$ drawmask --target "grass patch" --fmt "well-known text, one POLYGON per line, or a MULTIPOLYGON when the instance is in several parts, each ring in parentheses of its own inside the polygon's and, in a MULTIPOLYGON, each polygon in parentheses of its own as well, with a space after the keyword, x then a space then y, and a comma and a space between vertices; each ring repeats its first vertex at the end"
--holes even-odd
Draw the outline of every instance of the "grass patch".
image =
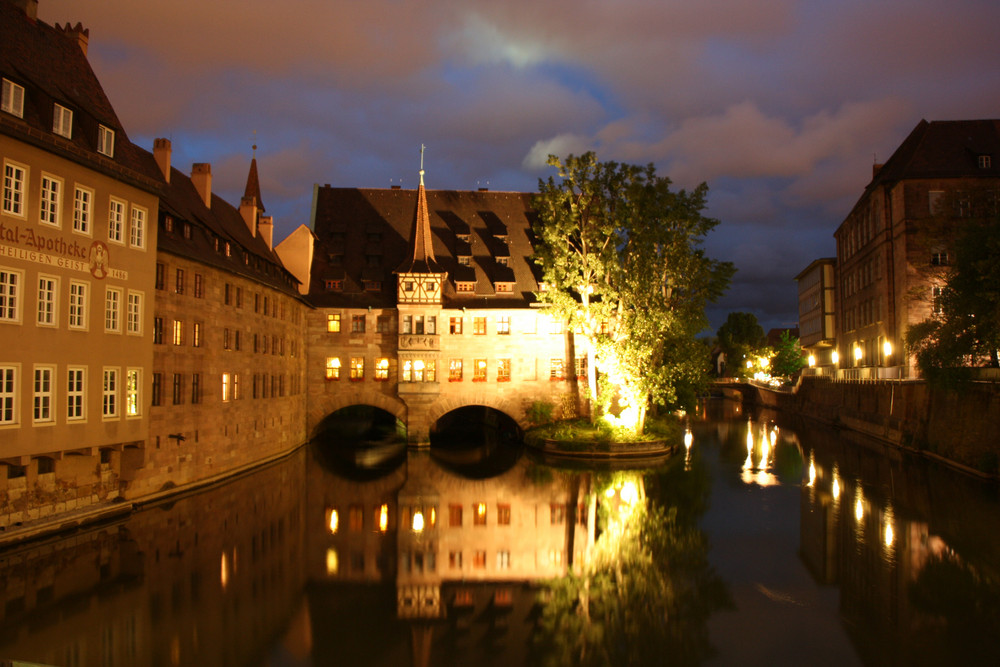
POLYGON ((608 444, 615 442, 645 442, 657 440, 678 441, 682 439, 683 428, 679 419, 672 415, 646 418, 645 433, 638 435, 632 434, 628 430, 612 426, 602 421, 592 424, 585 419, 571 419, 543 425, 528 430, 525 436, 525 441, 530 444, 538 444, 545 440, 553 440, 564 443, 564 448, 581 450, 587 446, 596 444, 606 449, 608 444))

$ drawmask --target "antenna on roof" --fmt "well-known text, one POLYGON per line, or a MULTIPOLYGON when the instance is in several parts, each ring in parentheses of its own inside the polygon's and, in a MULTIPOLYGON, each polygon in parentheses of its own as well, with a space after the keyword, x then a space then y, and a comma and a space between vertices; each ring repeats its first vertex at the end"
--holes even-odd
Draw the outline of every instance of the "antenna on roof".
POLYGON ((420 153, 420 169, 419 173, 420 177, 420 186, 424 185, 423 181, 424 171, 424 157, 425 145, 421 144, 420 153))

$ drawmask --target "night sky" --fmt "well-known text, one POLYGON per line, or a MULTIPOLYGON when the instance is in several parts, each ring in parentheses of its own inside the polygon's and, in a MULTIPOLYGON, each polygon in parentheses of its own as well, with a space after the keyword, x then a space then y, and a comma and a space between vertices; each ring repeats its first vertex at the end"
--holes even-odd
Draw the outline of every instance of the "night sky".
POLYGON ((420 144, 426 144, 427 188, 537 191, 538 178, 550 175, 544 157, 595 150, 599 159, 653 164, 678 187, 710 185, 709 215, 722 221, 705 243, 710 256, 734 262, 739 270, 727 295, 710 312, 713 332, 733 309, 754 312, 765 328, 796 325, 796 274, 816 258, 835 255, 834 232, 871 178, 872 162, 886 160, 919 120, 1000 118, 1000 4, 994 0, 773 0, 760 0, 479 1, 183 0, 40 0, 38 17, 48 23, 82 22, 90 31, 89 57, 131 140, 150 151, 156 136, 173 140, 173 165, 187 172, 192 162, 211 162, 215 191, 238 206, 255 140, 264 204, 275 219, 277 240, 309 220, 313 183, 350 187, 416 187, 420 144))

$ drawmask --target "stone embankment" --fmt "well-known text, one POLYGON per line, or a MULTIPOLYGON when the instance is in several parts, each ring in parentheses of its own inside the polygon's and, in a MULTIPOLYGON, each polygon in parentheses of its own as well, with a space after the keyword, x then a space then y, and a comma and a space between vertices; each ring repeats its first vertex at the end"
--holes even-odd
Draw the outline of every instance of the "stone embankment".
POLYGON ((1000 393, 1000 384, 989 382, 973 382, 960 391, 939 389, 921 381, 876 380, 872 381, 834 381, 828 378, 803 376, 790 391, 776 390, 750 383, 736 383, 725 385, 727 393, 739 392, 746 404, 772 408, 801 415, 833 427, 849 429, 905 449, 914 451, 981 475, 997 478, 1000 471, 1000 393))

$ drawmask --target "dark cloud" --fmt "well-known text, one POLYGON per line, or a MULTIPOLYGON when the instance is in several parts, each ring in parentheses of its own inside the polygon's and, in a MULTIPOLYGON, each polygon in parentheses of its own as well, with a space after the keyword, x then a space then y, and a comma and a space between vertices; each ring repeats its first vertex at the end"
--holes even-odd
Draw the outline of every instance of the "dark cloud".
POLYGON ((816 257, 833 255, 832 233, 870 180, 872 162, 885 160, 919 120, 996 117, 1000 106, 1000 4, 973 0, 884 0, 880 2, 787 0, 763 3, 746 0, 625 0, 621 2, 444 0, 437 2, 310 0, 221 2, 105 0, 41 0, 40 17, 48 23, 81 21, 90 31, 90 58, 132 139, 148 148, 158 135, 173 139, 175 166, 187 170, 192 162, 212 162, 216 190, 235 203, 241 193, 254 140, 267 210, 276 217, 278 239, 309 219, 313 183, 355 186, 415 185, 419 146, 426 143, 429 187, 535 190, 547 155, 596 150, 600 158, 645 164, 652 161, 681 188, 709 182, 709 214, 722 220, 706 247, 740 268, 732 288, 712 313, 716 328, 729 310, 750 310, 769 328, 796 320, 795 275, 816 257))

